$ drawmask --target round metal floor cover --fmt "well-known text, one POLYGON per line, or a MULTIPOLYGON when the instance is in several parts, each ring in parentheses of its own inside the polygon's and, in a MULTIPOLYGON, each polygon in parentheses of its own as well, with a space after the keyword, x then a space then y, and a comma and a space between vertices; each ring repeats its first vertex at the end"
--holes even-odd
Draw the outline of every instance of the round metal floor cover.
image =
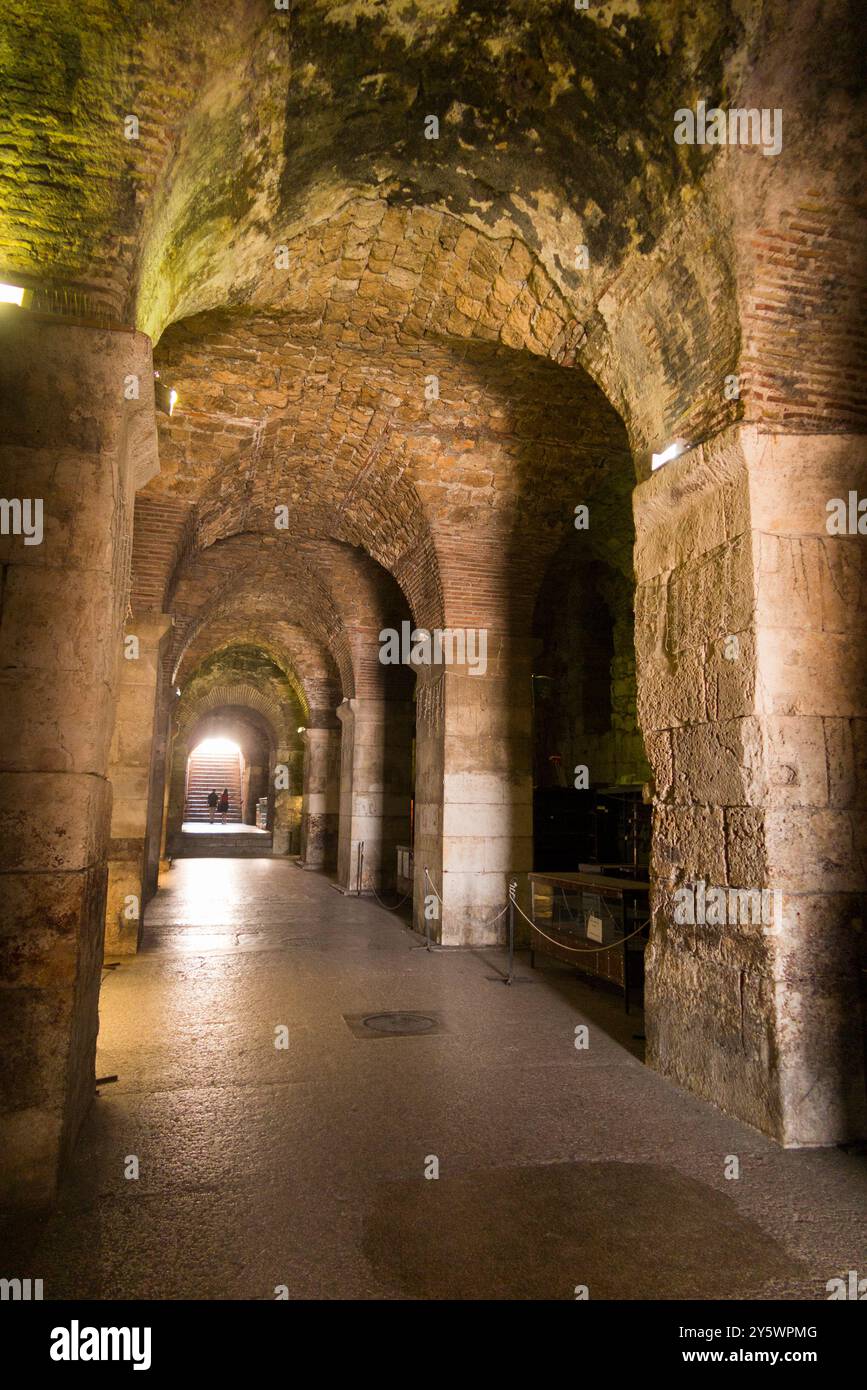
POLYGON ((363 1022, 364 1026, 376 1032, 401 1034, 414 1033, 426 1033, 436 1026, 436 1020, 420 1014, 397 1012, 387 1012, 364 1017, 363 1022))

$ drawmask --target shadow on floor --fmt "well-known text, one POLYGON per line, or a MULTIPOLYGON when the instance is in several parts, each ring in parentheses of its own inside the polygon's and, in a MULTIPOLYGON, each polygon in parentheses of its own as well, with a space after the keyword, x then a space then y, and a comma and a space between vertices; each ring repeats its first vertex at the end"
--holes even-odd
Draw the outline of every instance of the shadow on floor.
POLYGON ((581 1162, 479 1172, 457 1177, 389 1183, 379 1193, 365 1221, 364 1253, 379 1277, 411 1299, 476 1299, 565 1300, 576 1298, 576 1286, 586 1286, 590 1299, 752 1299, 767 1296, 776 1284, 792 1284, 807 1272, 758 1226, 740 1214, 728 1196, 669 1168, 645 1163, 581 1162))

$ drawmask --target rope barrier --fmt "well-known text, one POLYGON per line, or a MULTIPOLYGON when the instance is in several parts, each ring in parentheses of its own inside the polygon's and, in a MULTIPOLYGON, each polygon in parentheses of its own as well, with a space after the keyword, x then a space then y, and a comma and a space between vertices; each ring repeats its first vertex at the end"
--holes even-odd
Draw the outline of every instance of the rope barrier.
MULTIPOLYGON (((576 953, 594 953, 619 947, 626 941, 637 935, 645 929, 649 923, 649 919, 638 927, 635 931, 609 944, 590 947, 574 947, 568 946, 545 933, 534 920, 529 917, 524 912, 510 886, 510 897, 521 916, 540 936, 563 949, 576 953)), ((424 872, 431 887, 441 906, 445 906, 426 867, 424 872)), ((486 927, 494 925, 508 910, 509 902, 489 923, 482 924, 486 927)))
POLYGON ((411 891, 400 898, 396 904, 392 905, 388 905, 381 899, 374 886, 371 883, 371 890, 378 903, 386 910, 391 912, 397 910, 411 895, 411 891))
MULTIPOLYGON (((445 905, 436 888, 426 866, 424 869, 424 874, 442 908, 445 910, 445 905)), ((493 925, 500 920, 508 910, 509 904, 507 903, 503 909, 492 919, 488 922, 481 924, 482 928, 487 928, 493 925)))
POLYGON ((530 918, 524 913, 519 904, 515 900, 515 905, 519 913, 538 934, 548 941, 562 949, 575 953, 592 953, 621 947, 625 942, 642 932, 649 925, 649 920, 643 923, 633 932, 612 943, 590 947, 572 947, 548 935, 530 918))

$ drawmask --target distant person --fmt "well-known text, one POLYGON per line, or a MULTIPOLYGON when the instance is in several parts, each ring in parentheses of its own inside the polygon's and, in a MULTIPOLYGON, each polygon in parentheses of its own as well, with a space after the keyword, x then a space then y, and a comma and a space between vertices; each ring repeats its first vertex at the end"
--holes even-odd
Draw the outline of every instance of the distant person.
POLYGON ((219 799, 218 807, 221 817, 222 822, 225 826, 230 805, 228 788, 224 787, 219 799))
POLYGON ((216 812, 220 798, 215 788, 211 790, 207 798, 207 803, 209 810, 209 818, 210 824, 214 822, 216 812))

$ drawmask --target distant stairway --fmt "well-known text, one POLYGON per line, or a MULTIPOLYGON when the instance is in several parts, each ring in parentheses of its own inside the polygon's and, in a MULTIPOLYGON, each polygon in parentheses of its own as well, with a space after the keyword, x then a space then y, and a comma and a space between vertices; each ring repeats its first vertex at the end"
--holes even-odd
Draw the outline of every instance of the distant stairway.
POLYGON ((241 823, 241 792, 240 759, 238 754, 218 756, 198 756, 194 752, 189 763, 184 820, 188 822, 208 822, 210 817, 207 797, 214 788, 220 796, 224 787, 229 789, 229 810, 226 823, 241 823))

